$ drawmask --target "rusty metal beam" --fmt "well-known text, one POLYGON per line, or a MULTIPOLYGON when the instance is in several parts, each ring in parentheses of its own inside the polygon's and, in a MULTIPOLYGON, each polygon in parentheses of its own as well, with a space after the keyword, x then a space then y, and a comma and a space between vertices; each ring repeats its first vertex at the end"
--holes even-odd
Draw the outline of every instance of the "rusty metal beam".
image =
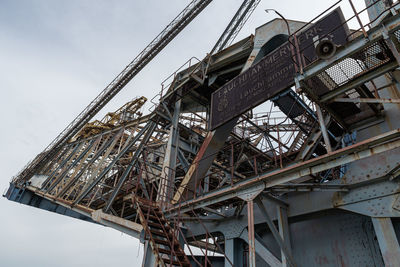
MULTIPOLYGON (((238 120, 238 118, 234 118, 210 132, 208 132, 197 154, 185 176, 177 190, 170 204, 175 204, 181 199, 184 194, 185 190, 188 194, 188 189, 193 192, 195 188, 196 182, 196 178, 201 178, 205 176, 208 170, 212 164, 218 152, 223 146, 225 142, 238 120)), ((242 73, 251 66, 245 66, 240 73, 242 73)))
MULTIPOLYGON (((83 163, 75 172, 74 175, 72 175, 67 183, 60 192, 57 193, 56 197, 59 197, 66 193, 79 179, 84 173, 101 155, 107 147, 111 144, 113 139, 111 135, 106 137, 108 139, 104 140, 103 139, 103 143, 96 153, 87 164, 83 167, 83 163)), ((99 136, 98 138, 103 138, 103 136, 99 136)))
POLYGON ((157 125, 155 122, 149 122, 149 126, 145 135, 136 149, 131 161, 124 171, 113 191, 108 201, 104 210, 107 212, 110 208, 114 200, 125 181, 133 167, 135 166, 138 159, 138 158, 142 152, 144 146, 148 141, 153 133, 153 132, 157 125))
POLYGON ((102 224, 108 226, 125 233, 131 236, 138 238, 140 238, 140 234, 143 229, 142 225, 139 224, 122 218, 105 213, 101 210, 97 210, 93 212, 92 212, 91 216, 93 220, 102 224))
POLYGON ((183 180, 180 186, 176 192, 171 202, 172 204, 176 204, 181 198, 184 194, 185 190, 189 189, 193 191, 195 183, 196 178, 201 178, 205 176, 209 168, 212 164, 218 152, 223 146, 230 133, 235 125, 236 125, 237 119, 234 119, 211 132, 208 133, 201 146, 197 154, 183 180))
POLYGON ((177 204, 168 211, 172 214, 178 210, 185 212, 237 197, 247 190, 252 190, 259 187, 268 188, 298 179, 304 176, 316 174, 323 171, 381 153, 400 147, 400 129, 396 129, 347 147, 340 149, 329 154, 300 163, 292 165, 288 167, 253 177, 241 182, 237 183, 232 186, 222 188, 209 193, 201 197, 181 203, 178 208, 177 204))
POLYGON ((97 185, 104 176, 107 172, 108 173, 118 160, 134 145, 145 132, 149 129, 151 125, 156 125, 152 122, 148 122, 146 126, 130 141, 130 143, 125 146, 125 147, 113 160, 95 179, 85 190, 83 190, 74 202, 73 205, 76 205, 97 185))
POLYGON ((80 153, 77 159, 64 170, 64 172, 62 172, 50 186, 46 191, 46 193, 51 192, 65 176, 72 168, 78 164, 81 160, 90 150, 95 143, 96 143, 95 140, 91 140, 93 141, 90 141, 86 148, 80 153))
POLYGON ((249 267, 256 267, 256 258, 255 243, 255 239, 254 220, 254 203, 252 199, 248 201, 247 202, 247 209, 248 213, 247 218, 248 216, 248 235, 249 255, 249 267))
POLYGON ((52 158, 59 148, 64 145, 92 118, 121 90, 160 52, 199 14, 213 1, 211 0, 192 0, 166 27, 160 34, 156 36, 132 62, 126 66, 122 72, 81 112, 45 149, 40 155, 18 174, 18 178, 22 180, 28 179, 38 170, 46 164, 48 160, 52 158))
POLYGON ((44 188, 50 184, 51 180, 56 174, 59 170, 63 168, 64 166, 71 158, 77 151, 80 145, 79 143, 78 143, 71 147, 72 151, 67 151, 65 152, 66 156, 65 158, 61 159, 62 161, 59 165, 49 176, 43 184, 43 188, 44 188))

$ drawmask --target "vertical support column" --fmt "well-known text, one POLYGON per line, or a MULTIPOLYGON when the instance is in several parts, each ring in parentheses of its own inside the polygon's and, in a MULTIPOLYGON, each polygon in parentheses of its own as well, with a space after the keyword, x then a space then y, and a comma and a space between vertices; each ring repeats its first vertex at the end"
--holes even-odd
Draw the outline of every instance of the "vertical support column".
POLYGON ((247 201, 248 219, 248 231, 249 259, 249 267, 254 267, 256 266, 256 262, 255 243, 254 224, 254 204, 252 199, 247 201))
POLYGON ((244 266, 243 258, 244 252, 243 246, 243 242, 241 239, 237 238, 233 238, 229 239, 225 239, 225 251, 226 259, 225 257, 224 267, 235 267, 244 266))
POLYGON ((185 191, 188 190, 187 195, 187 199, 191 198, 193 193, 196 189, 195 187, 197 179, 201 179, 205 176, 216 156, 218 151, 224 146, 225 142, 232 130, 236 124, 238 118, 235 118, 225 124, 210 132, 208 132, 197 154, 185 176, 182 181, 180 186, 177 190, 172 201, 171 200, 172 204, 176 204, 180 199, 182 195, 186 196, 185 191))
MULTIPOLYGON (((177 203, 186 190, 188 189, 193 192, 195 192, 196 178, 202 178, 205 176, 216 156, 218 151, 224 146, 226 140, 236 124, 239 118, 237 117, 224 124, 212 131, 208 132, 202 145, 180 185, 171 202, 173 204, 177 203)), ((241 71, 241 74, 248 69, 252 64, 252 56, 250 56, 246 64, 241 71)), ((189 197, 192 193, 190 191, 188 195, 189 197)), ((207 116, 209 116, 209 112, 207 112, 207 116)), ((209 117, 207 117, 207 121, 209 121, 209 117)))
MULTIPOLYGON (((277 206, 277 214, 279 230, 279 233, 282 238, 285 245, 291 254, 290 236, 289 233, 289 228, 287 216, 287 210, 286 208, 281 206, 277 206)), ((287 262, 287 259, 285 255, 285 253, 281 248, 282 266, 282 267, 286 267, 289 266, 287 262)))
POLYGON ((174 183, 174 179, 175 175, 174 171, 176 166, 176 160, 178 155, 178 151, 179 133, 178 131, 179 117, 181 105, 181 99, 175 102, 174 111, 170 131, 169 138, 167 144, 163 165, 160 177, 160 184, 157 199, 162 202, 169 202, 172 197, 173 192, 172 187, 174 183))
POLYGON ((232 266, 228 260, 228 259, 232 262, 234 263, 235 256, 234 243, 234 239, 225 239, 225 253, 226 257, 224 261, 224 267, 232 267, 232 266))
POLYGON ((375 231, 383 258, 386 267, 395 267, 400 266, 400 248, 393 226, 392 222, 390 218, 371 218, 372 220, 375 231))
POLYGON ((209 191, 209 187, 210 177, 208 176, 207 175, 204 179, 204 186, 203 193, 208 193, 209 191))
POLYGON ((254 219, 254 204, 253 200, 264 190, 265 187, 266 186, 262 185, 252 191, 246 192, 248 191, 243 191, 242 195, 237 196, 246 202, 247 203, 248 223, 248 240, 249 252, 248 257, 249 267, 255 267, 256 265, 256 259, 255 240, 254 219))
POLYGON ((149 242, 150 241, 145 241, 144 246, 144 251, 142 263, 142 267, 156 267, 156 260, 150 245, 149 242))
POLYGON ((326 150, 327 148, 328 153, 332 152, 332 150, 329 138, 325 124, 322 112, 319 106, 317 105, 316 104, 316 109, 319 122, 325 145, 326 145, 326 150))

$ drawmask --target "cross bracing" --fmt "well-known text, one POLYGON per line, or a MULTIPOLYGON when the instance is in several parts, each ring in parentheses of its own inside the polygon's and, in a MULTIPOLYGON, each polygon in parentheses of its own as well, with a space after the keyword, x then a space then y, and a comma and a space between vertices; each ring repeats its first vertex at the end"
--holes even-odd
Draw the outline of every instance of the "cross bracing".
MULTIPOLYGON (((333 267, 338 258, 350 266, 365 266, 343 251, 352 245, 376 266, 396 266, 400 252, 394 229, 399 212, 398 189, 400 136, 398 116, 398 84, 400 15, 396 12, 398 4, 387 1, 368 2, 365 10, 355 10, 352 19, 359 21, 360 29, 347 30, 348 19, 344 17, 326 33, 323 20, 341 12, 334 5, 310 23, 276 19, 257 29, 256 33, 225 48, 231 37, 246 16, 243 12, 251 12, 259 1, 245 1, 211 53, 202 60, 174 73, 172 82, 162 89, 150 113, 144 115, 140 109, 146 98, 133 99, 115 112, 110 112, 103 120, 86 123, 48 154, 39 154, 34 168, 29 168, 14 179, 6 197, 18 201, 33 196, 69 209, 95 221, 139 237, 141 233, 151 252, 144 262, 154 260, 159 266, 218 266, 220 260, 226 266, 319 266, 325 261, 309 259, 321 253, 333 267), (275 66, 287 64, 285 86, 263 97, 260 105, 243 108, 240 114, 213 128, 212 120, 231 105, 238 108, 243 96, 229 103, 230 84, 240 83, 261 69, 260 65, 270 66, 271 60, 276 60, 275 66), (320 55, 318 44, 332 36, 336 51, 327 58, 320 55), (364 26, 358 16, 374 8, 381 11, 376 19, 364 26), (314 237, 308 240, 309 256, 302 254, 303 234, 314 237), (321 222, 334 234, 318 234, 309 229, 318 229, 321 222), (343 247, 332 252, 330 240, 344 242, 343 247), (345 241, 350 225, 356 241, 345 241), (215 109, 212 102, 218 92, 223 96, 215 109), (339 41, 337 29, 342 29, 346 36, 339 41), (280 60, 283 48, 288 61, 280 60), (357 242, 369 246, 364 251, 357 242), (209 255, 210 250, 219 253, 214 257, 209 255), (197 254, 193 250, 194 246, 201 251, 197 254), (366 236, 358 231, 365 228, 366 236), (288 36, 286 26, 292 30, 288 36), (375 251, 379 246, 381 255, 375 251)), ((269 85, 258 86, 266 75, 253 78, 260 91, 269 85)), ((276 70, 270 84, 275 84, 284 70, 276 70)), ((244 98, 255 92, 254 88, 242 87, 244 98)))

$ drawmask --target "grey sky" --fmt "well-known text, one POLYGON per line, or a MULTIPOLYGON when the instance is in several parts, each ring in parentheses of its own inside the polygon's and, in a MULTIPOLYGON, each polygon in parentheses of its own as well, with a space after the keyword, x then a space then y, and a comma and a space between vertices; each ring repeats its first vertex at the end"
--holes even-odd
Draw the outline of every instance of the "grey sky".
MULTIPOLYGON (((32 0, 0 0, 0 89, 2 93, 0 108, 1 123, 0 140, 0 159, 1 165, 0 188, 3 192, 11 177, 46 146, 182 9, 189 2, 182 0, 111 1, 77 0, 68 1, 32 0)), ((143 249, 137 240, 110 229, 15 203, 0 198, 0 209, 2 213, 0 223, 0 266, 59 266, 139 266, 143 249)), ((136 96, 143 95, 151 99, 160 89, 160 82, 192 56, 202 58, 212 47, 240 4, 240 0, 215 0, 152 62, 105 108, 100 115, 115 109, 136 96)), ((273 1, 263 0, 236 40, 254 33, 254 28, 276 17, 263 11, 267 8, 276 8, 289 19, 308 21, 336 1, 307 0, 273 1)), ((362 6, 363 0, 357 0, 355 5, 362 6)), ((350 11, 346 5, 345 13, 350 11)))

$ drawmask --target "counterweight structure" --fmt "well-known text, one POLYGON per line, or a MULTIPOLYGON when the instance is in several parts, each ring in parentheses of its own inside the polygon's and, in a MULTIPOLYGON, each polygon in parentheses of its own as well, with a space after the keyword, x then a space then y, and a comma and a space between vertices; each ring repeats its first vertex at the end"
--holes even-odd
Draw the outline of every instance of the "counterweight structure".
MULTIPOLYGON (((134 76, 108 87, 113 93, 103 99, 103 93, 52 144, 13 179, 5 196, 10 200, 111 227, 140 239, 145 245, 144 266, 400 266, 400 220, 400 195, 399 191, 400 159, 400 23, 399 4, 388 1, 366 1, 366 9, 356 10, 351 1, 347 2, 354 12, 353 17, 345 18, 340 8, 341 0, 308 23, 277 18, 257 28, 255 34, 230 45, 240 28, 260 1, 244 1, 212 50, 203 60, 191 59, 165 81, 159 94, 153 98, 151 112, 144 114, 140 111, 147 99, 142 97, 132 100, 115 112, 108 113, 101 121, 88 122, 94 114, 134 76), (352 31, 347 26, 350 20, 356 21, 360 28, 352 31), (369 24, 363 24, 359 17, 367 12, 370 18, 369 24)), ((211 1, 194 1, 174 20, 173 25, 185 25, 211 1)), ((158 43, 165 32, 156 38, 157 42, 146 51, 151 59, 165 44, 158 43)), ((137 71, 145 66, 138 64, 137 71)), ((166 30, 177 30, 168 26, 166 30)))

